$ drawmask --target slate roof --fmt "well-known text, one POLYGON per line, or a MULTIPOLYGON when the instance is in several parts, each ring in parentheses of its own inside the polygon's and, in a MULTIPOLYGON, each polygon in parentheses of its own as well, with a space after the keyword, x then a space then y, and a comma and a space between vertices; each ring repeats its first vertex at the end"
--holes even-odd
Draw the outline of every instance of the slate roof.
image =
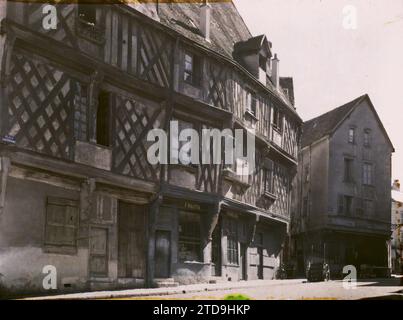
POLYGON ((322 115, 308 121, 304 122, 302 129, 302 147, 307 146, 320 139, 327 135, 331 134, 336 127, 355 107, 362 100, 369 96, 363 95, 345 104, 322 115))
POLYGON ((211 7, 211 42, 206 41, 199 30, 200 8, 200 4, 194 3, 161 3, 159 6, 159 16, 162 23, 174 29, 186 37, 199 43, 207 47, 232 59, 233 57, 234 44, 238 42, 250 40, 252 35, 232 1, 224 2, 210 3, 211 7))
MULTIPOLYGON (((263 43, 267 36, 263 35, 258 35, 260 36, 253 37, 245 41, 235 43, 234 48, 234 53, 237 54, 253 52, 259 51, 261 48, 263 43)), ((270 48, 270 43, 269 46, 270 48)))
MULTIPOLYGON (((254 45, 266 38, 265 35, 254 37, 251 33, 238 11, 232 0, 220 2, 211 2, 211 21, 210 42, 205 39, 199 30, 200 12, 200 3, 186 3, 182 2, 170 3, 160 3, 158 12, 161 23, 178 32, 189 39, 232 60, 233 62, 238 64, 234 56, 234 47, 236 43, 252 41, 248 44, 254 45)), ((277 91, 270 81, 265 87, 276 96, 299 118, 294 107, 282 90, 277 91)))

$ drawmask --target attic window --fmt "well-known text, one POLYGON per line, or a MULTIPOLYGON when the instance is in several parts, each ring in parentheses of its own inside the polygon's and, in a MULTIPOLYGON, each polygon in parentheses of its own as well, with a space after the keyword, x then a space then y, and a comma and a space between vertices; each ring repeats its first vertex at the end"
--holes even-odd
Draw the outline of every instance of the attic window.
POLYGON ((267 69, 267 58, 265 56, 261 55, 259 57, 259 66, 262 70, 266 71, 267 69))

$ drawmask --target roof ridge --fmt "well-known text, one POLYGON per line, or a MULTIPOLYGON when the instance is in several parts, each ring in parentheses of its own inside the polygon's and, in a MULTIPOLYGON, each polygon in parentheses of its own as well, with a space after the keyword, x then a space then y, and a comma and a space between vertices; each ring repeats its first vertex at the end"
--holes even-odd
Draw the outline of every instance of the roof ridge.
POLYGON ((362 98, 369 96, 366 94, 364 94, 340 106, 334 108, 316 117, 309 120, 305 121, 306 124, 313 121, 326 116, 333 112, 334 112, 353 103, 354 103, 354 107, 362 98))

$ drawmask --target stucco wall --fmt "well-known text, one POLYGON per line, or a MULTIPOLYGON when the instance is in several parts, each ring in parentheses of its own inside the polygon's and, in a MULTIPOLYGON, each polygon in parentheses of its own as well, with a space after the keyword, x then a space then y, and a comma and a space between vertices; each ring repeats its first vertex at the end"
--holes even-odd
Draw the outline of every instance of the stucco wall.
POLYGON ((49 265, 55 266, 57 270, 57 286, 61 289, 77 289, 86 287, 88 256, 88 247, 86 241, 79 241, 76 254, 63 254, 45 253, 44 246, 46 203, 47 196, 60 197, 75 200, 79 200, 79 193, 49 185, 10 177, 7 186, 7 199, 0 227, 0 263, 1 283, 12 291, 25 292, 43 290, 42 282, 45 276, 42 272, 43 267, 49 265))
MULTIPOLYGON (((330 141, 329 184, 328 212, 330 216, 337 215, 337 203, 339 194, 351 195, 356 198, 365 198, 374 200, 374 215, 370 216, 364 212, 363 219, 373 220, 373 226, 365 226, 369 229, 376 228, 377 221, 390 222, 391 202, 391 193, 390 189, 391 175, 391 155, 392 149, 368 103, 364 100, 340 126, 331 138, 330 141), (344 160, 345 156, 354 159, 354 183, 348 183, 344 182, 344 160), (363 185, 362 172, 362 167, 364 162, 370 162, 373 166, 373 185, 368 187, 363 185), (370 129, 370 148, 364 147, 364 129, 370 129), (355 144, 348 143, 348 132, 351 127, 355 127, 355 144)), ((390 231, 386 224, 383 228, 386 233, 390 231)), ((353 202, 353 216, 356 216, 355 207, 353 202)), ((354 226, 359 227, 358 219, 354 226)))

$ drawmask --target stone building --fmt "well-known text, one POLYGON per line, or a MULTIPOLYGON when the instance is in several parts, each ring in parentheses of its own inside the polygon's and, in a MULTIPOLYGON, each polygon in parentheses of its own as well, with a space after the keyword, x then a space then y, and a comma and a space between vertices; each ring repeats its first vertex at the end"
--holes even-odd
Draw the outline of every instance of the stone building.
POLYGON ((303 128, 296 181, 295 202, 291 226, 293 256, 301 273, 310 261, 324 261, 328 263, 334 276, 341 274, 344 265, 355 265, 358 271, 364 265, 379 267, 382 273, 388 265, 388 243, 391 233, 390 202, 391 158, 394 149, 368 95, 364 95, 340 107, 304 123, 303 128))
POLYGON ((403 226, 403 193, 401 192, 399 180, 395 180, 392 187, 392 209, 391 213, 392 235, 390 250, 390 264, 392 269, 392 273, 397 274, 401 274, 403 265, 403 226))
MULTIPOLYGON (((56 267, 58 290, 88 290, 104 288, 138 287, 221 280, 272 279, 280 263, 290 218, 291 182, 296 172, 298 145, 301 121, 295 110, 292 79, 279 77, 279 59, 272 53, 272 45, 265 35, 253 37, 231 1, 200 5, 195 3, 134 5, 124 4, 97 5, 65 4, 50 6, 39 3, 2 1, 0 45, 1 77, 0 106, 1 121, 0 168, 0 260, 1 286, 15 292, 42 291, 43 268, 48 265, 56 267), (171 121, 176 121, 180 129, 238 129, 255 140, 255 169, 252 175, 243 175, 244 159, 234 159, 233 164, 151 164, 146 154, 152 144, 147 137, 151 129, 169 130, 171 121), (50 18, 56 11, 57 25, 53 28, 50 18)), ((171 135, 169 144, 182 144, 171 135)))

